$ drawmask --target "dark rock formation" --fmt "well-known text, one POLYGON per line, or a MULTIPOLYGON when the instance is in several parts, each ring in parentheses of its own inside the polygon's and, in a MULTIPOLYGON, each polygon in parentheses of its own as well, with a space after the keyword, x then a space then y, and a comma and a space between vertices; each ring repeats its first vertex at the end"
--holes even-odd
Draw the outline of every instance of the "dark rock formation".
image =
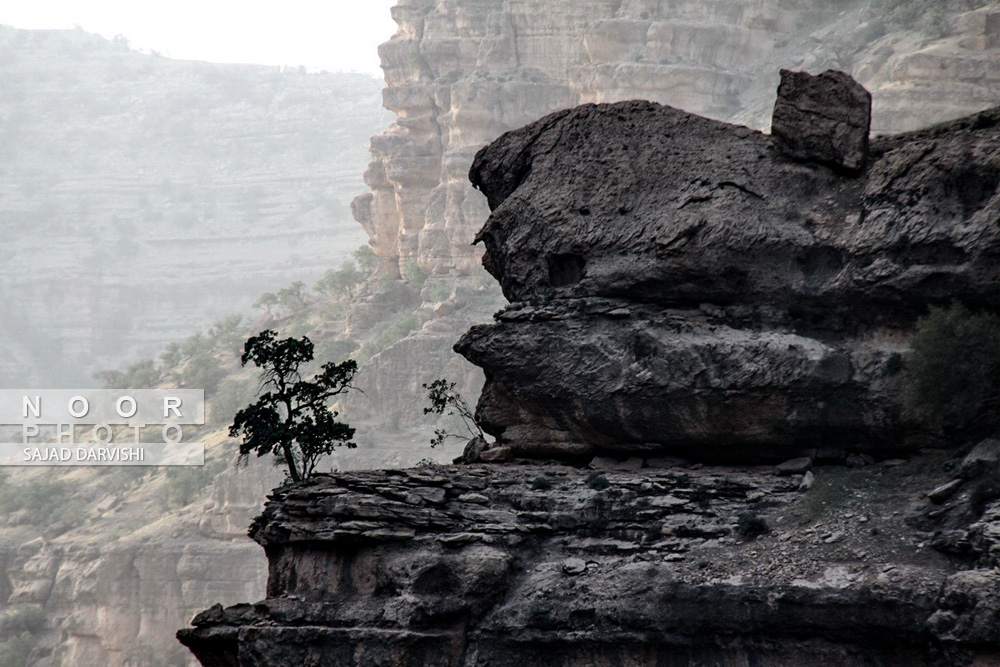
POLYGON ((960 300, 977 307, 996 308, 1000 301, 1000 144, 999 109, 924 131, 874 142, 869 163, 860 176, 788 157, 770 136, 649 102, 628 102, 564 110, 502 137, 478 153, 469 177, 486 195, 493 212, 476 239, 485 245, 484 265, 498 280, 511 303, 494 324, 474 327, 455 348, 485 371, 487 380, 477 411, 489 431, 519 456, 581 456, 603 450, 621 454, 664 450, 718 460, 787 458, 798 453, 841 457, 849 451, 888 455, 933 441, 935 429, 906 406, 911 379, 899 368, 915 318, 931 304, 960 300))
POLYGON ((793 158, 805 161, 815 161, 851 172, 858 172, 864 165, 867 158, 871 120, 872 95, 846 73, 831 70, 814 77, 808 73, 781 70, 781 80, 774 109, 771 132, 779 149, 793 158))
POLYGON ((643 667, 721 664, 917 667, 935 665, 994 664, 1000 657, 1000 574, 990 569, 961 569, 961 564, 923 547, 927 534, 904 521, 922 491, 943 481, 939 460, 858 470, 819 468, 815 488, 805 495, 796 491, 800 479, 752 469, 666 469, 597 473, 556 466, 492 465, 332 475, 275 494, 250 532, 269 555, 268 598, 258 604, 209 609, 178 635, 206 667, 259 667, 281 665, 500 667, 634 665, 643 667))

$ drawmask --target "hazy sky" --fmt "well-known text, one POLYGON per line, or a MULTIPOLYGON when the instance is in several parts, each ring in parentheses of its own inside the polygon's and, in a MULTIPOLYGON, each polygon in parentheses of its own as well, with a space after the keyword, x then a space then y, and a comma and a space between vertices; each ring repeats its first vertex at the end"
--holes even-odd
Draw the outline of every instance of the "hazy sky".
POLYGON ((358 71, 381 75, 376 48, 396 31, 388 11, 397 0, 0 0, 0 24, 29 29, 82 27, 110 38, 118 34, 126 36, 133 47, 146 51, 155 50, 174 58, 296 66, 301 65, 316 69, 358 71))

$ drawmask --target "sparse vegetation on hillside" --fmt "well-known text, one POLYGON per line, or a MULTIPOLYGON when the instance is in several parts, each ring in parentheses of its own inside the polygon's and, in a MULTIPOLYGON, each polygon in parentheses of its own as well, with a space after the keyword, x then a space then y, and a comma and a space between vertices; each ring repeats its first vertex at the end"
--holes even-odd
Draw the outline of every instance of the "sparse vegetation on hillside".
POLYGON ((22 513, 22 523, 35 526, 48 526, 58 521, 73 523, 81 518, 80 510, 69 502, 73 487, 67 482, 56 479, 35 479, 22 483, 16 483, 11 480, 9 472, 0 469, 0 509, 8 516, 15 513, 22 513))
POLYGON ((424 414, 435 414, 445 417, 453 417, 465 429, 465 433, 457 433, 453 430, 451 425, 437 428, 431 442, 432 448, 440 445, 450 438, 469 440, 473 438, 485 438, 485 433, 476 418, 473 409, 458 392, 454 382, 449 383, 446 379, 438 379, 428 384, 421 385, 428 391, 429 406, 423 409, 424 414))

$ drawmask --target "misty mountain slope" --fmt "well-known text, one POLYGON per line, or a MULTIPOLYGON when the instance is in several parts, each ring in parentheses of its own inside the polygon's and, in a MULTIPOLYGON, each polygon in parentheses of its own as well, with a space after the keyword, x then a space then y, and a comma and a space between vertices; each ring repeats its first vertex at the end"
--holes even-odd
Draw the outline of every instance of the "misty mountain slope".
POLYGON ((313 280, 363 242, 364 235, 351 218, 348 202, 361 188, 369 137, 387 125, 391 115, 381 109, 380 81, 363 74, 315 74, 271 67, 179 61, 131 51, 123 40, 110 41, 83 31, 23 31, 0 26, 0 226, 5 242, 0 258, 0 288, 5 305, 0 327, 0 386, 91 384, 90 373, 159 351, 164 344, 231 312, 246 309, 261 292, 283 286, 296 279, 313 280))

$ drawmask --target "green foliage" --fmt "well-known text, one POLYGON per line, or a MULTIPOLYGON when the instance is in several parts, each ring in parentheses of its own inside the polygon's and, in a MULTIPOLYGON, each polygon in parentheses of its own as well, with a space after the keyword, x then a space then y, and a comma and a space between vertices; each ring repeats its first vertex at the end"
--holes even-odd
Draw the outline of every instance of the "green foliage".
POLYGON ((155 361, 151 359, 143 359, 128 366, 127 371, 107 370, 99 371, 94 374, 95 379, 101 382, 104 388, 153 388, 163 381, 162 371, 156 367, 155 361))
POLYGON ((605 490, 611 486, 610 481, 605 476, 598 472, 594 472, 587 477, 586 481, 586 485, 590 488, 597 491, 605 490))
POLYGON ((207 352, 201 352, 191 357, 178 374, 178 379, 182 387, 199 388, 205 389, 206 394, 213 394, 226 374, 224 367, 216 356, 207 352))
POLYGON ((426 270, 419 266, 418 262, 412 261, 406 263, 403 267, 402 272, 403 276, 411 288, 417 291, 421 290, 425 282, 430 275, 426 270))
POLYGON ((380 322, 372 328, 369 339, 362 347, 361 356, 369 358, 382 351, 386 350, 405 338, 410 332, 416 330, 419 326, 419 320, 417 314, 412 312, 403 312, 386 321, 380 322))
POLYGON ((359 346, 358 342, 350 338, 330 338, 316 342, 316 354, 317 358, 335 359, 348 358, 358 350, 359 346))
POLYGON ((228 457, 222 456, 207 462, 202 466, 174 466, 167 469, 164 490, 164 498, 168 507, 183 507, 198 499, 211 484, 215 477, 227 467, 228 457))
POLYGON ((929 314, 918 321, 915 334, 911 341, 912 354, 908 364, 913 377, 917 406, 940 416, 944 427, 961 429, 970 426, 974 420, 985 417, 986 423, 977 425, 993 431, 999 424, 997 407, 1000 402, 1000 317, 990 314, 974 314, 959 303, 947 308, 931 308, 929 314))
POLYGON ((354 260, 366 276, 374 272, 381 262, 370 246, 363 245, 353 252, 352 256, 354 260))
POLYGON ((768 533, 770 529, 765 519, 756 513, 747 511, 740 513, 737 520, 736 533, 741 539, 749 541, 768 533))
POLYGON ((208 412, 207 417, 209 423, 214 426, 220 426, 231 423, 234 416, 239 409, 254 399, 256 395, 256 388, 255 383, 249 380, 233 378, 224 378, 220 383, 214 394, 207 399, 208 412))
POLYGON ((32 664, 31 657, 34 650, 37 644, 36 638, 29 632, 22 632, 22 633, 0 644, 0 665, 7 667, 27 667, 32 664))
POLYGON ((441 282, 430 285, 428 292, 428 298, 431 303, 437 303, 445 301, 450 298, 453 291, 451 284, 441 282))
POLYGON ((327 271, 314 287, 315 291, 344 299, 353 299, 357 289, 365 279, 366 274, 361 271, 353 261, 347 261, 342 264, 340 269, 327 271))
POLYGON ((299 481, 312 475, 320 457, 331 453, 336 446, 343 445, 353 449, 354 428, 336 420, 338 413, 328 407, 332 398, 349 390, 357 368, 356 362, 350 359, 338 364, 327 362, 311 380, 302 380, 299 368, 314 358, 314 346, 308 337, 277 339, 275 330, 267 330, 246 340, 241 362, 245 366, 249 361, 261 369, 260 384, 262 393, 255 402, 237 412, 230 428, 230 436, 244 438, 240 448, 240 460, 244 461, 252 453, 262 456, 268 454, 280 456, 292 480, 299 481))
POLYGON ((247 327, 243 320, 242 315, 234 314, 217 321, 208 329, 207 336, 211 344, 211 350, 237 351, 247 332, 247 327))
POLYGON ((72 487, 67 483, 59 480, 34 479, 22 484, 16 484, 10 481, 9 474, 4 471, 0 473, 0 506, 8 513, 24 510, 31 525, 42 526, 50 525, 58 520, 72 521, 78 518, 79 510, 70 504, 70 499, 72 487))
POLYGON ((468 440, 478 437, 485 438, 485 434, 477 420, 471 407, 455 389, 457 383, 450 383, 445 379, 438 379, 428 384, 421 385, 428 391, 429 406, 423 409, 424 414, 435 414, 459 418, 468 435, 450 432, 445 429, 436 429, 434 437, 431 441, 431 446, 436 447, 451 437, 468 440))
POLYGON ((552 481, 546 477, 542 476, 538 476, 532 483, 531 488, 533 490, 550 490, 553 486, 552 481))
POLYGON ((276 295, 278 304, 290 312, 294 312, 302 309, 305 305, 305 299, 306 289, 305 284, 301 281, 296 281, 288 286, 278 291, 276 295))
POLYGON ((19 634, 25 632, 32 634, 38 634, 42 629, 46 621, 45 613, 42 608, 34 605, 22 604, 5 613, 0 624, 5 635, 19 634))
POLYGON ((259 297, 251 306, 255 309, 263 309, 270 317, 271 313, 271 309, 277 306, 279 302, 277 295, 271 292, 266 292, 259 297))

